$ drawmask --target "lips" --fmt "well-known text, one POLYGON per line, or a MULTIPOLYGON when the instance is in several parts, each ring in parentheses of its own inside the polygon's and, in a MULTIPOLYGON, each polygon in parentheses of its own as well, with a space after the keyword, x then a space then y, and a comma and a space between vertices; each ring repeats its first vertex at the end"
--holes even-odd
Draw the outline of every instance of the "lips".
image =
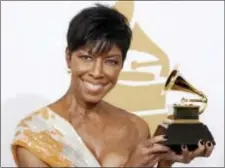
POLYGON ((95 84, 88 82, 85 81, 83 82, 88 91, 94 92, 98 92, 102 90, 103 88, 103 84, 95 84))

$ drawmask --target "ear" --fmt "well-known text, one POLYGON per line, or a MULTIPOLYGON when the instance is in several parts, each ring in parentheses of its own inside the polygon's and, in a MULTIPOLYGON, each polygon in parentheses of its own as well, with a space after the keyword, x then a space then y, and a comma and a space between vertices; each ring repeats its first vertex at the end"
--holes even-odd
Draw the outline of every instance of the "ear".
POLYGON ((71 53, 69 49, 68 50, 68 46, 65 51, 65 56, 67 57, 65 57, 67 65, 67 68, 70 69, 71 67, 71 53))

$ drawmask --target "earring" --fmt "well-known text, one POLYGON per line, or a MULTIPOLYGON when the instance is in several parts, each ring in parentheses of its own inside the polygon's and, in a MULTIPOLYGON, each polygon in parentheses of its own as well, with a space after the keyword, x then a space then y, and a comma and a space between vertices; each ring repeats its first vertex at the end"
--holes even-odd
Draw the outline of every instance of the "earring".
POLYGON ((70 74, 71 72, 70 68, 69 70, 68 68, 67 73, 70 74))

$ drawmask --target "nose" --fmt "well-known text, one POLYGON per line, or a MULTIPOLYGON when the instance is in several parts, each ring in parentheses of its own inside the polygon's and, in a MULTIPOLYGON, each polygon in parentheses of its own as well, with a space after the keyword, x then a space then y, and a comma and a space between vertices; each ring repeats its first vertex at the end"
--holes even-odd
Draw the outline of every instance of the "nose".
POLYGON ((93 77, 93 78, 97 78, 98 79, 103 77, 103 68, 102 61, 98 59, 94 61, 92 65, 91 69, 89 73, 89 75, 93 77))

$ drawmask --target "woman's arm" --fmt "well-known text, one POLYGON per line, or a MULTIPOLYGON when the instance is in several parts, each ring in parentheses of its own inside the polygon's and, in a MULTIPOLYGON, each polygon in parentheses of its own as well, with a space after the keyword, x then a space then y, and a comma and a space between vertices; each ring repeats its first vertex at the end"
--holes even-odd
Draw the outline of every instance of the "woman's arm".
POLYGON ((31 151, 30 153, 27 149, 19 147, 17 150, 18 162, 18 167, 50 167, 42 161, 31 153, 31 151))

